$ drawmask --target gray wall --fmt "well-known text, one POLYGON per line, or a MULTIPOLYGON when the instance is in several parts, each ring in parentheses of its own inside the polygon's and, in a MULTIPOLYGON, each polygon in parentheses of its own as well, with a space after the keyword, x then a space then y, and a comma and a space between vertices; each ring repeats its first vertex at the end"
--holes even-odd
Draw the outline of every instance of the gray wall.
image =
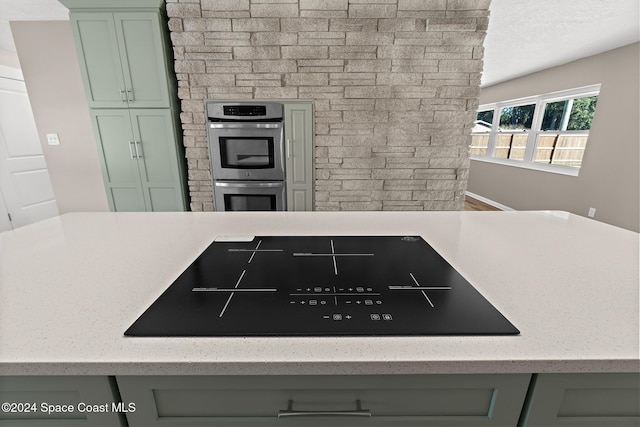
POLYGON ((579 176, 574 177, 472 160, 467 190, 517 210, 563 210, 585 216, 591 206, 597 209, 595 219, 635 231, 639 231, 640 157, 639 147, 640 143, 639 120, 640 114, 640 42, 627 46, 482 89, 480 97, 480 104, 502 101, 593 84, 601 83, 601 90, 588 142, 579 176))
POLYGON ((56 199, 60 213, 79 211, 109 211, 99 164, 98 156, 69 21, 11 21, 11 27, 33 112, 56 199), (46 142, 46 133, 58 133, 61 142, 60 146, 49 146, 46 142))

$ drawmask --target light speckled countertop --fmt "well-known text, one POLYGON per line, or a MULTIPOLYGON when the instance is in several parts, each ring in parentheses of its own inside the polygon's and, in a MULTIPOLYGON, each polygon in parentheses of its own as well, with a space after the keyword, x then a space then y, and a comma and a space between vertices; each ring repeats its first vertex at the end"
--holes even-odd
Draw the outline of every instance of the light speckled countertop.
POLYGON ((363 374, 569 372, 639 372, 639 237, 636 233, 563 212, 533 212, 176 213, 72 213, 0 234, 0 375, 291 374, 363 374), (147 338, 123 337, 123 332, 218 235, 391 235, 420 234, 522 332, 519 336, 426 337, 236 338, 147 338))

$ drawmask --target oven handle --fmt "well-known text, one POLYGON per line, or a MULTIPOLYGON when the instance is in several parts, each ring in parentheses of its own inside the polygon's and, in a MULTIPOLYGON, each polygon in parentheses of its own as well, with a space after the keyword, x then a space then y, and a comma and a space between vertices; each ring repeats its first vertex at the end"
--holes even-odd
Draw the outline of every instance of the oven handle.
POLYGON ((215 187, 238 188, 275 188, 284 186, 284 182, 253 182, 249 183, 243 182, 215 182, 215 187))
POLYGON ((220 123, 210 123, 209 126, 212 129, 277 129, 282 128, 282 122, 274 123, 243 123, 222 122, 220 123))

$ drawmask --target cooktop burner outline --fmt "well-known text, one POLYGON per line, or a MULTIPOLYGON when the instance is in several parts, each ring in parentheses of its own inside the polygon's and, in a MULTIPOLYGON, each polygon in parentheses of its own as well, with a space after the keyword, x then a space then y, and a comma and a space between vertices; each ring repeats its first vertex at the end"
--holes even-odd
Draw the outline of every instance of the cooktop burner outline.
POLYGON ((320 256, 318 257, 327 256, 332 257, 334 270, 334 275, 338 276, 338 272, 336 258, 338 256, 374 256, 374 253, 335 253, 334 240, 330 238, 331 253, 320 253, 298 252, 294 252, 293 255, 295 257, 311 257, 320 256))
POLYGON ((250 252, 252 253, 247 263, 247 265, 251 263, 254 257, 257 252, 282 252, 285 250, 281 249, 259 249, 259 248, 262 243, 262 239, 260 239, 254 249, 234 248, 228 248, 227 251, 230 252, 250 252))

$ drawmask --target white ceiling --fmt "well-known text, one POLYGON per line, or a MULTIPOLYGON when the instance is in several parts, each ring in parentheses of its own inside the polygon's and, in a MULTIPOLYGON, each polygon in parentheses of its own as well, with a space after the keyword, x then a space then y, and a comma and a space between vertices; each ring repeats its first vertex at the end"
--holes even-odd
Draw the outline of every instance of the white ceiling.
MULTIPOLYGON (((482 85, 486 86, 619 47, 640 40, 640 1, 633 0, 492 0, 489 27, 485 43, 485 57, 482 85)), ((55 0, 0 0, 0 49, 15 52, 15 48, 9 26, 9 21, 63 20, 68 18, 67 9, 55 0)))

